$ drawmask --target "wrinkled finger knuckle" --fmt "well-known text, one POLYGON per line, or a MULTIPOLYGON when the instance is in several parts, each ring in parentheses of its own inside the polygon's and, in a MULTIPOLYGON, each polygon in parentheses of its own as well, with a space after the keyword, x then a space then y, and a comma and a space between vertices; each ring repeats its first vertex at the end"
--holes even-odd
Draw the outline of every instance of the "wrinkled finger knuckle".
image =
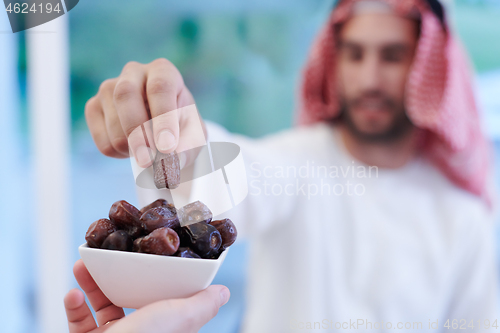
POLYGON ((173 84, 167 80, 160 78, 154 78, 156 79, 152 79, 148 82, 147 89, 147 94, 150 95, 164 94, 175 93, 175 88, 174 84, 173 84))
POLYGON ((136 70, 142 66, 142 64, 138 62, 134 61, 130 61, 124 66, 123 71, 132 71, 136 70))
POLYGON ((145 141, 144 136, 141 125, 137 126, 138 125, 132 125, 126 126, 125 124, 124 131, 125 133, 128 138, 128 141, 132 143, 140 140, 145 141))
POLYGON ((98 94, 101 95, 112 94, 114 89, 115 84, 116 84, 115 80, 111 79, 107 79, 101 83, 98 94))
POLYGON ((132 82, 128 80, 121 80, 116 86, 113 97, 114 97, 115 102, 119 103, 128 101, 129 100, 136 94, 138 94, 140 89, 132 82))
POLYGON ((105 144, 107 145, 102 145, 98 147, 100 152, 104 155, 108 157, 114 157, 115 155, 115 150, 112 144, 105 144))
POLYGON ((128 153, 128 140, 124 137, 119 137, 121 138, 117 138, 113 139, 112 144, 112 145, 116 151, 123 153, 128 153))
POLYGON ((169 67, 174 67, 174 66, 168 59, 164 58, 160 58, 153 60, 151 63, 152 66, 169 67))
POLYGON ((85 116, 87 120, 95 115, 97 110, 96 107, 97 99, 96 97, 92 97, 86 102, 84 112, 85 116))
POLYGON ((160 58, 155 60, 151 63, 151 66, 155 69, 160 69, 165 70, 168 74, 170 76, 183 83, 183 79, 181 74, 177 67, 171 62, 167 59, 163 58, 160 58))

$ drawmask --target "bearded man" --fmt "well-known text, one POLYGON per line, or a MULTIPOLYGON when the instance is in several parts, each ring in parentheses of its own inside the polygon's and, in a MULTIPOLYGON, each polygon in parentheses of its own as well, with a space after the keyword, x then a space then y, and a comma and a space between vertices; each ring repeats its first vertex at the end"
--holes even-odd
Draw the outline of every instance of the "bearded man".
MULTIPOLYGON (((246 313, 242 327, 244 333, 273 333, 312 329, 332 329, 391 332, 396 328, 423 331, 447 331, 455 323, 472 331, 481 331, 495 322, 497 314, 497 278, 493 237, 492 196, 488 183, 490 162, 488 145, 482 133, 473 95, 467 58, 451 32, 442 6, 435 0, 342 0, 337 4, 315 42, 304 71, 296 127, 258 140, 231 134, 216 124, 205 122, 209 141, 231 141, 240 145, 249 173, 249 195, 246 200, 224 216, 233 218, 241 236, 250 240, 250 259, 246 313)), ((129 62, 119 77, 105 82, 97 95, 88 102, 86 110, 87 121, 96 144, 104 154, 114 157, 127 157, 132 131, 147 120, 195 103, 176 68, 164 58, 145 65, 129 62)), ((172 114, 154 126, 154 141, 159 152, 170 153, 183 143, 182 133, 190 122, 172 114)), ((152 161, 144 146, 130 146, 138 165, 146 166, 152 161)), ((162 194, 141 192, 139 200, 146 204, 162 194)), ((193 193, 212 189, 192 188, 193 193)))

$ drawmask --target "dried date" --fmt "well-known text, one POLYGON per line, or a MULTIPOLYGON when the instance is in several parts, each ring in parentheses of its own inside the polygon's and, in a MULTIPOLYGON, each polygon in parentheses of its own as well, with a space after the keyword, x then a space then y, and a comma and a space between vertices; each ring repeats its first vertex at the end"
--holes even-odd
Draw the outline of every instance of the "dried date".
POLYGON ((114 202, 109 212, 109 217, 112 222, 116 225, 117 229, 121 230, 125 230, 131 237, 136 238, 143 234, 144 232, 140 219, 141 215, 139 210, 134 206, 124 200, 114 202))
POLYGON ((236 241, 237 235, 237 231, 235 226, 230 219, 226 218, 221 220, 211 221, 210 225, 214 226, 219 232, 221 234, 222 242, 221 249, 220 253, 230 246, 236 241))
POLYGON ((111 221, 107 219, 100 219, 91 224, 86 234, 85 238, 89 247, 96 248, 100 248, 105 239, 111 234, 117 230, 115 225, 111 221))
POLYGON ((163 227, 155 230, 141 240, 139 244, 139 252, 144 253, 163 255, 172 255, 178 250, 180 243, 179 237, 175 231, 167 227, 163 227))
POLYGON ((140 219, 143 228, 147 234, 151 233, 154 230, 163 227, 168 227, 174 229, 176 229, 180 227, 179 221, 176 215, 167 207, 160 206, 160 207, 151 208, 142 215, 140 219))
POLYGON ((167 154, 164 154, 160 152, 157 152, 153 166, 154 182, 156 187, 159 189, 163 188, 174 189, 178 187, 180 183, 180 161, 178 156, 175 152, 167 154))
POLYGON ((127 251, 132 251, 133 243, 132 239, 128 233, 122 230, 118 230, 109 235, 104 241, 101 248, 106 249, 112 250, 127 251))
POLYGON ((221 236, 216 228, 204 222, 199 222, 197 223, 185 226, 180 229, 179 238, 180 236, 182 246, 187 246, 203 258, 209 258, 218 253, 220 247, 222 242, 221 236))

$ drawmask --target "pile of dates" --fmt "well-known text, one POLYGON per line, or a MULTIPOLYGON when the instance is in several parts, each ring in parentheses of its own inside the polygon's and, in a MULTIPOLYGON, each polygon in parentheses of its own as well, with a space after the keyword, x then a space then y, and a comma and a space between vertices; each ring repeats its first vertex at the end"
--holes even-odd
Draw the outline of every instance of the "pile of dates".
POLYGON ((174 206, 163 199, 159 199, 139 210, 124 200, 114 202, 109 212, 109 219, 99 219, 90 225, 85 238, 89 247, 103 249, 138 252, 143 253, 191 258, 217 259, 224 250, 235 242, 237 235, 236 228, 230 219, 212 220, 212 213, 209 208, 199 201, 191 203, 177 210, 174 206))

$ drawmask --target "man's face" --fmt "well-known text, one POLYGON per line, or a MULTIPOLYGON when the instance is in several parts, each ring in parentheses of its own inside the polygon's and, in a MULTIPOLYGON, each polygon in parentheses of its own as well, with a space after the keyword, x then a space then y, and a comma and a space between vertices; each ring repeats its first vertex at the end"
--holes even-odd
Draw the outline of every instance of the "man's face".
POLYGON ((367 13, 354 16, 345 23, 339 33, 339 52, 337 60, 338 85, 342 106, 342 118, 350 131, 357 137, 366 141, 390 141, 398 138, 411 129, 412 125, 405 112, 404 96, 407 79, 417 45, 419 25, 416 21, 391 14, 373 13, 367 13))

